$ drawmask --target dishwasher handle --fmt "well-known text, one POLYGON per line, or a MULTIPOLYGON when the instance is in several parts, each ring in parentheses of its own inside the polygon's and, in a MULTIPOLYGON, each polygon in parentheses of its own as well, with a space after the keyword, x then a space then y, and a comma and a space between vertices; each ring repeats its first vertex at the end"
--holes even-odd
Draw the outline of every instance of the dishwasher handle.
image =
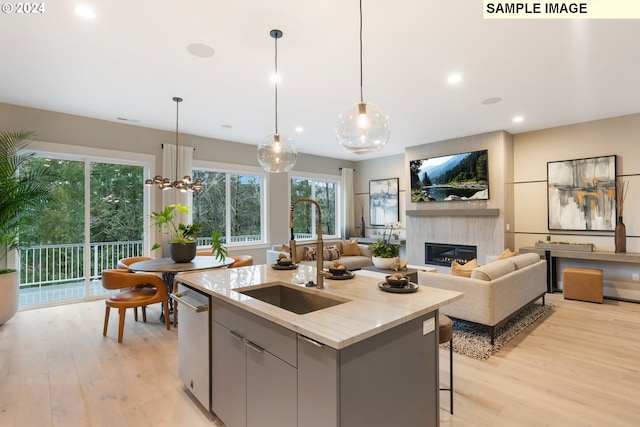
POLYGON ((188 293, 186 292, 181 292, 179 293, 173 293, 169 296, 176 302, 182 303, 193 310, 198 313, 208 311, 208 304, 201 304, 195 300, 196 304, 192 303, 193 299, 186 297, 188 293))

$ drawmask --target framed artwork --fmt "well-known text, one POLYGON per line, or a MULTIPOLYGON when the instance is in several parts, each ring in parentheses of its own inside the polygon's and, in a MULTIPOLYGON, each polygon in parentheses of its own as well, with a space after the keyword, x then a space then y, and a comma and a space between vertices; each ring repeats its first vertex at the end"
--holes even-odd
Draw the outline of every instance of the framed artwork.
POLYGON ((548 230, 607 231, 614 231, 616 223, 616 155, 551 162, 547 162, 548 206, 548 230))
POLYGON ((395 223, 399 221, 399 178, 390 178, 388 179, 373 180, 369 181, 370 220, 371 226, 376 225, 383 226, 388 223, 395 223))

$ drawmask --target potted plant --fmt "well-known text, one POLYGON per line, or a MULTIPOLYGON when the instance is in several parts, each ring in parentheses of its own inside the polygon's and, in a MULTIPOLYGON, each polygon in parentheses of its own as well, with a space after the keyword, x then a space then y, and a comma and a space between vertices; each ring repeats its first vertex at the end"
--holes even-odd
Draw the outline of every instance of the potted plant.
POLYGON ((52 186, 51 181, 48 177, 48 169, 38 165, 28 165, 27 162, 35 153, 25 151, 33 132, 21 131, 17 132, 0 132, 0 187, 3 193, 0 202, 0 326, 11 319, 17 311, 19 299, 19 273, 14 269, 8 269, 7 260, 9 251, 17 248, 19 227, 27 222, 29 212, 33 207, 52 201, 52 186))
POLYGON ((223 244, 221 238, 221 233, 217 232, 213 232, 211 237, 212 241, 211 253, 220 261, 224 261, 228 255, 228 250, 223 244))
MULTIPOLYGON (((177 214, 188 214, 190 211, 188 207, 180 204, 167 205, 161 212, 152 212, 151 217, 152 222, 156 225, 161 233, 169 236, 168 240, 170 256, 174 261, 182 263, 191 261, 196 256, 197 244, 197 238, 200 235, 202 226, 197 222, 190 224, 178 223, 177 226, 174 220, 177 214)), ((157 243, 153 245, 152 250, 158 249, 161 245, 157 243)))
POLYGON ((390 238, 395 232, 395 230, 400 228, 403 225, 399 222, 394 224, 390 223, 385 224, 385 228, 383 234, 383 239, 379 239, 375 242, 369 245, 369 249, 372 255, 372 261, 375 267, 381 269, 391 269, 393 264, 397 261, 400 253, 400 246, 392 243, 390 243, 390 238))

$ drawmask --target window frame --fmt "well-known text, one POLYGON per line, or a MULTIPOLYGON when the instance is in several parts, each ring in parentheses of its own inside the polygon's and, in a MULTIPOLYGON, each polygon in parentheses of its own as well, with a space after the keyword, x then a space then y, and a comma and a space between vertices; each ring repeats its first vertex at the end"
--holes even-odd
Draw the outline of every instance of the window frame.
MULTIPOLYGON (((303 179, 307 180, 331 182, 335 184, 336 191, 335 192, 336 196, 334 217, 335 221, 334 225, 336 234, 331 235, 325 234, 322 235, 323 239, 337 239, 341 238, 341 229, 343 221, 342 214, 342 194, 341 177, 336 175, 322 174, 309 172, 293 171, 289 174, 289 199, 291 199, 291 195, 292 179, 303 179)), ((317 235, 316 228, 316 223, 314 219, 312 222, 312 235, 317 235)), ((315 241, 315 237, 308 239, 300 239, 300 241, 315 241)), ((312 187, 312 198, 315 193, 315 183, 312 187)))
MULTIPOLYGON (((211 172, 226 174, 225 181, 225 231, 224 236, 227 241, 224 245, 230 249, 238 248, 249 249, 256 249, 265 247, 268 242, 268 211, 267 200, 268 174, 261 168, 248 166, 198 160, 194 160, 192 167, 192 175, 194 170, 205 170, 211 172), (229 211, 230 185, 229 175, 250 175, 260 177, 260 220, 261 228, 260 232, 261 236, 260 240, 246 243, 233 243, 229 242, 229 233, 231 229, 231 216, 229 211)), ((210 245, 198 246, 198 249, 207 249, 211 247, 210 245)))

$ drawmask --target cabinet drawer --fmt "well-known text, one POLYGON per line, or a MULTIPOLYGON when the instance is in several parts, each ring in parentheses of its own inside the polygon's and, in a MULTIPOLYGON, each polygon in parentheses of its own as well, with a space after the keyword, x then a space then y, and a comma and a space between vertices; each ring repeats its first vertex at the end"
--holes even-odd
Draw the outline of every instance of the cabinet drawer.
POLYGON ((212 300, 212 320, 224 326, 274 355, 294 367, 297 367, 297 334, 290 330, 230 304, 214 297, 212 300))

